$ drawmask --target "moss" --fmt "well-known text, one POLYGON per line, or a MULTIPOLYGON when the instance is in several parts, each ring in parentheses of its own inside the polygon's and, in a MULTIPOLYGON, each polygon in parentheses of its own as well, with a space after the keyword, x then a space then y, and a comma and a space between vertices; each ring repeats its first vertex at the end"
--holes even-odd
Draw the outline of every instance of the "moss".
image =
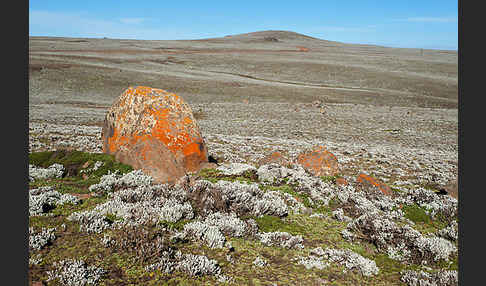
POLYGON ((330 209, 334 210, 340 206, 340 203, 338 199, 336 198, 332 198, 331 200, 330 198, 328 205, 330 209))
POLYGON ((61 150, 56 151, 34 152, 29 154, 29 164, 46 168, 55 163, 62 164, 67 171, 67 176, 77 176, 81 177, 80 170, 81 172, 82 167, 87 161, 90 166, 97 161, 101 161, 105 163, 97 170, 92 172, 90 175, 94 175, 95 177, 99 177, 105 174, 109 171, 113 172, 117 170, 124 174, 134 170, 131 166, 116 161, 113 155, 97 153, 91 153, 74 150, 75 151, 61 150))
POLYGON ((428 215, 426 210, 418 205, 414 204, 415 205, 404 205, 401 210, 405 213, 405 217, 409 219, 415 223, 414 228, 423 234, 434 233, 441 229, 445 228, 448 224, 452 218, 447 218, 439 214, 433 219, 428 215))
POLYGON ((221 171, 213 168, 206 168, 201 170, 200 170, 197 175, 204 179, 213 178, 219 178, 223 175, 221 171))
MULTIPOLYGON (((321 218, 312 218, 305 214, 291 214, 284 218, 269 215, 261 217, 247 216, 240 219, 254 218, 261 232, 270 232, 279 231, 303 236, 305 249, 288 249, 265 245, 253 237, 235 238, 227 237, 235 249, 231 254, 235 263, 226 262, 227 249, 211 249, 195 241, 185 241, 181 243, 169 242, 170 246, 183 252, 204 255, 211 259, 216 259, 224 274, 233 278, 233 284, 244 285, 249 283, 265 285, 278 284, 289 285, 303 283, 320 285, 324 279, 330 285, 404 285, 400 281, 400 271, 407 269, 421 269, 420 265, 408 265, 392 259, 383 253, 379 253, 374 245, 366 242, 346 242, 339 233, 346 228, 346 224, 327 217, 321 218), (364 277, 353 271, 343 273, 344 267, 334 263, 323 269, 307 269, 293 260, 298 256, 308 256, 311 249, 315 247, 349 249, 367 258, 374 260, 380 269, 379 275, 372 277, 364 277), (258 255, 267 261, 268 265, 263 268, 254 267, 252 262, 258 255)), ((156 262, 156 258, 149 258, 143 264, 133 251, 115 251, 104 246, 100 241, 105 233, 115 233, 115 230, 108 230, 101 234, 87 234, 79 231, 77 222, 66 221, 67 216, 73 212, 91 209, 107 200, 106 195, 102 197, 92 197, 85 199, 79 205, 65 204, 50 211, 54 216, 29 217, 29 225, 38 229, 43 227, 52 228, 65 224, 67 229, 57 228, 55 242, 40 251, 43 259, 41 265, 29 266, 29 274, 31 281, 46 280, 46 270, 54 262, 69 258, 84 259, 88 264, 103 267, 108 272, 99 285, 217 285, 215 276, 190 277, 184 273, 178 272, 167 274, 160 271, 146 272, 144 266, 156 262)), ((101 173, 91 173, 86 180, 77 175, 71 175, 60 179, 38 180, 29 184, 29 188, 51 185, 63 193, 86 193, 88 186, 99 181, 101 173)), ((446 226, 447 218, 440 217, 433 219, 427 215, 426 210, 417 205, 403 206, 406 216, 416 223, 415 228, 422 232, 432 232, 446 226)), ((340 206, 338 199, 332 199, 328 206, 320 205, 311 205, 308 195, 296 192, 294 186, 287 184, 270 186, 258 186, 263 190, 271 190, 290 194, 315 212, 328 213, 340 206)), ((253 173, 249 172, 239 176, 225 176, 217 169, 205 169, 198 173, 199 177, 215 182, 225 180, 252 183, 256 180, 253 173)), ((29 162, 46 168, 54 162, 67 163, 64 159, 68 154, 54 156, 53 152, 38 152, 29 157, 29 162)), ((153 234, 161 232, 165 239, 167 234, 162 228, 180 231, 189 220, 182 220, 174 223, 163 221, 156 225, 146 226, 153 234)), ((432 266, 434 271, 441 269, 458 270, 458 259, 456 254, 450 262, 442 261, 432 266)), ((77 167, 78 174, 82 164, 89 162, 88 170, 97 161, 104 161, 92 154, 75 163, 86 161, 77 167)), ((119 218, 109 213, 106 219, 113 222, 119 218)), ((333 180, 329 177, 322 180, 333 180)))
POLYGON ((423 208, 415 204, 411 205, 404 205, 402 208, 403 213, 404 211, 405 217, 409 219, 415 223, 423 222, 424 223, 428 223, 432 222, 430 217, 423 208))
POLYGON ((176 222, 163 221, 159 222, 159 225, 168 228, 169 230, 173 230, 182 231, 184 227, 184 225, 192 221, 188 219, 183 219, 185 220, 180 220, 176 222))
POLYGON ((256 174, 254 171, 246 171, 240 175, 225 175, 221 170, 211 168, 201 169, 197 175, 201 178, 209 181, 215 183, 221 180, 233 182, 237 181, 241 183, 251 184, 259 181, 256 174))
POLYGON ((306 232, 306 227, 291 221, 285 221, 279 218, 274 216, 265 215, 261 217, 256 217, 254 218, 259 227, 259 230, 263 232, 273 232, 278 231, 283 232, 287 232, 293 235, 297 235, 302 234, 306 232))
POLYGON ((341 177, 340 175, 336 175, 334 176, 322 176, 320 177, 323 182, 328 182, 335 183, 337 178, 341 177))
POLYGON ((114 214, 110 213, 106 213, 108 214, 105 214, 105 218, 107 222, 111 224, 115 222, 115 221, 119 221, 124 219, 119 217, 118 217, 114 214))
POLYGON ((448 261, 442 260, 438 262, 437 261, 437 266, 444 270, 454 270, 458 271, 459 270, 458 263, 458 256, 454 256, 453 258, 448 261))

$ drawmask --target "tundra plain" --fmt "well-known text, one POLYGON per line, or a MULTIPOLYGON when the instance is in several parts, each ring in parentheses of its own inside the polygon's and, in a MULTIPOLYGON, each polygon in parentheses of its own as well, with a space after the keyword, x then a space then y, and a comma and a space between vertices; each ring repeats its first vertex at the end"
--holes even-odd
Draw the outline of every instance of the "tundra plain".
MULTIPOLYGON (((127 87, 140 85, 163 89, 180 95, 191 107, 207 144, 209 154, 220 164, 243 163, 259 167, 262 157, 275 150, 292 159, 300 152, 321 144, 337 156, 341 169, 340 176, 352 184, 360 173, 369 174, 398 189, 424 188, 436 191, 457 180, 458 153, 458 55, 456 51, 393 48, 326 41, 287 31, 264 31, 210 39, 158 41, 118 39, 29 37, 29 153, 67 149, 95 153, 101 152, 101 127, 107 110, 127 87)), ((277 253, 270 248, 239 238, 232 241, 241 263, 253 268, 252 261, 263 251, 272 270, 268 274, 258 269, 247 284, 279 285, 279 275, 289 269, 291 275, 301 270, 291 262, 290 253, 277 253), (238 253, 238 247, 245 250, 244 254, 238 253)), ((308 276, 289 276, 285 285, 301 281, 302 285, 338 284, 347 285, 360 281, 356 273, 347 275, 340 268, 332 269, 332 275, 312 273, 305 267, 308 276)), ((376 280, 366 278, 361 283, 387 285, 403 283, 395 264, 384 266, 386 259, 380 256, 376 266, 385 269, 376 280)), ((126 265, 109 274, 114 284, 127 279, 144 284, 153 277, 145 273, 142 280, 126 265)), ((305 228, 310 225, 336 227, 336 221, 316 222, 300 214, 287 218, 305 228)), ((242 285, 249 274, 241 266, 234 266, 234 281, 242 285)), ((31 282, 44 279, 40 266, 32 265, 30 272, 31 282)), ((365 256, 374 257, 373 245, 355 247, 365 256)), ((43 219, 31 219, 31 225, 49 227, 43 219)), ((189 280, 184 283, 215 283, 217 280, 189 280)), ((206 253, 220 258, 225 256, 210 249, 206 253)), ((316 237, 311 247, 325 246, 316 237)), ((318 234, 334 236, 327 230, 315 230, 318 234)), ((45 182, 30 185, 32 189, 50 184, 45 182)), ((198 248, 191 244, 187 248, 196 253, 198 248)), ((203 177, 208 178, 217 173, 206 172, 203 177)), ((265 229, 264 220, 258 220, 260 228, 265 229)), ((162 275, 157 277, 165 281, 172 279, 162 275)), ((442 265, 431 268, 455 269, 442 265)))

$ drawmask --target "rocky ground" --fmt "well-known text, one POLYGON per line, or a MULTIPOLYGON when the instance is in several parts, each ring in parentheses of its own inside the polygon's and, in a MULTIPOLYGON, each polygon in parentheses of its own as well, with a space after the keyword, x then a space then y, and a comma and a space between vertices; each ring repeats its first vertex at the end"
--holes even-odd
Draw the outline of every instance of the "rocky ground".
POLYGON ((322 41, 291 33, 268 32, 199 41, 143 41, 100 39, 31 38, 29 49, 29 144, 31 156, 30 189, 31 214, 30 221, 30 280, 71 285, 87 284, 120 285, 121 281, 144 285, 161 282, 195 284, 214 283, 299 285, 401 285, 457 285, 457 199, 434 193, 457 179, 458 127, 457 100, 457 52, 383 48, 322 41), (129 171, 118 166, 94 168, 101 150, 101 124, 108 106, 130 85, 145 85, 169 90, 182 96, 191 106, 207 144, 209 153, 219 164, 244 163, 254 167, 250 173, 222 176, 218 170, 206 170, 196 178, 201 181, 198 191, 181 187, 175 192, 149 184, 150 179, 129 171), (275 182, 265 182, 261 159, 276 149, 291 161, 300 152, 316 145, 324 145, 337 156, 341 170, 335 178, 317 178, 294 167, 288 170, 277 167, 275 182), (254 194, 264 205, 221 209, 216 206, 205 214, 192 194, 202 190, 218 190, 230 198, 242 193, 254 194), (366 173, 387 183, 398 195, 390 200, 370 193, 355 195, 354 184, 359 173, 366 173), (76 172, 66 172, 68 161, 34 159, 42 151, 67 149, 91 152, 76 172), (345 178, 351 185, 344 187, 336 183, 337 177, 345 178), (134 211, 147 205, 154 206, 143 215, 134 211), (300 52, 297 46, 309 47, 309 52, 300 52), (155 214, 160 215, 157 221, 146 221, 155 214))

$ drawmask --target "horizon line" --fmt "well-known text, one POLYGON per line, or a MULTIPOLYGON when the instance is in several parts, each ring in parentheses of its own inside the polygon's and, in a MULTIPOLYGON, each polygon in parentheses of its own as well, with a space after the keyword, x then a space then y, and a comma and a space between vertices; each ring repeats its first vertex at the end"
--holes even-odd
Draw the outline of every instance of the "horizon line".
POLYGON ((275 30, 271 29, 269 30, 263 30, 233 34, 227 34, 222 36, 206 37, 186 39, 148 39, 126 38, 121 38, 105 36, 63 36, 41 35, 33 35, 29 34, 28 37, 36 37, 59 38, 64 38, 87 39, 99 39, 122 40, 149 41, 193 41, 211 39, 225 38, 229 36, 233 36, 240 35, 263 32, 288 32, 298 34, 307 37, 316 38, 314 39, 325 41, 329 41, 343 44, 358 45, 373 46, 387 48, 412 49, 434 50, 453 51, 458 52, 458 48, 433 48, 411 47, 396 46, 384 44, 365 43, 347 42, 343 42, 332 40, 323 39, 316 36, 313 36, 289 30, 275 30))

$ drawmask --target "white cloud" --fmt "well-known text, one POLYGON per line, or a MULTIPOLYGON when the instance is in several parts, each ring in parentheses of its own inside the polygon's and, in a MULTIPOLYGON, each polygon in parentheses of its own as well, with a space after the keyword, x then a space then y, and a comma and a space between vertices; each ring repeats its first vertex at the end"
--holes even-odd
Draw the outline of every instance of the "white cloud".
POLYGON ((158 40, 171 39, 182 39, 191 35, 182 30, 170 27, 146 27, 137 25, 147 22, 149 18, 138 18, 134 17, 109 20, 104 19, 94 18, 87 13, 79 12, 58 12, 35 10, 29 10, 29 34, 36 36, 50 36, 73 37, 104 37, 124 39, 158 40))
POLYGON ((436 23, 450 23, 457 22, 457 17, 408 17, 410 18, 402 19, 398 19, 394 21, 398 21, 415 22, 419 22, 436 23))

